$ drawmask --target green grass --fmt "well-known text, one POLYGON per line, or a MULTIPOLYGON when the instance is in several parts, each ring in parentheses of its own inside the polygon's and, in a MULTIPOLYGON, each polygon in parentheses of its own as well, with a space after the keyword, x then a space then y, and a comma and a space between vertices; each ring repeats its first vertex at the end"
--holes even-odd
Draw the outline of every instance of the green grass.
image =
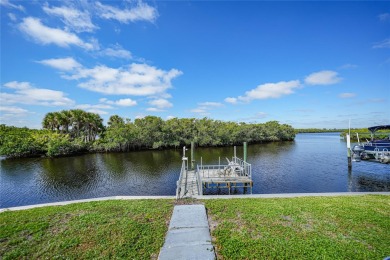
MULTIPOLYGON (((382 259, 390 254, 390 196, 370 195, 347 197, 318 197, 263 199, 235 199, 207 200, 201 201, 207 208, 214 245, 219 259, 382 259)), ((131 200, 127 201, 116 200, 73 204, 65 206, 47 207, 28 210, 0 213, 0 259, 106 259, 110 258, 135 259, 144 259, 157 258, 159 251, 163 244, 174 204, 174 200, 131 200)), ((179 203, 200 203, 195 200, 187 200, 179 203)))
POLYGON ((390 196, 369 195, 367 196, 341 197, 305 197, 301 198, 210 200, 205 201, 215 247, 219 259, 382 259, 390 254, 390 196))
POLYGON ((0 213, 0 259, 13 259, 17 258, 40 259, 88 259, 103 258, 144 259, 157 258, 159 251, 163 244, 173 207, 173 200, 148 200, 126 201, 115 200, 111 201, 83 203, 73 204, 65 206, 47 207, 28 210, 0 213))

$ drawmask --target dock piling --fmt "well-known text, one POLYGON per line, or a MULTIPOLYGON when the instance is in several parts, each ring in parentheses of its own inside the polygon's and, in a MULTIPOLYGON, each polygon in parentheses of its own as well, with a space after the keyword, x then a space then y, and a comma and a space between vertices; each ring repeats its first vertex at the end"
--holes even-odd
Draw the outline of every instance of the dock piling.
POLYGON ((348 165, 348 169, 351 169, 352 167, 351 149, 350 140, 350 136, 351 135, 347 134, 347 149, 348 165))
POLYGON ((243 161, 246 162, 247 160, 247 142, 244 142, 243 145, 243 161))
POLYGON ((191 169, 194 170, 195 164, 195 146, 194 142, 191 142, 191 169))

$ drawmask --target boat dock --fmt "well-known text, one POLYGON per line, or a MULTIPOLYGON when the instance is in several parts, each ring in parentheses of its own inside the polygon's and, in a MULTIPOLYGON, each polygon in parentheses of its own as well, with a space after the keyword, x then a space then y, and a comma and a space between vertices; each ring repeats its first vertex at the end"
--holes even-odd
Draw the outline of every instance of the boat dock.
MULTIPOLYGON (((188 157, 185 156, 185 146, 183 149, 182 165, 179 179, 177 182, 177 186, 176 195, 177 199, 182 198, 188 198, 203 195, 205 190, 214 189, 228 189, 228 195, 230 195, 232 189, 237 189, 242 188, 245 194, 248 190, 252 194, 253 181, 252 180, 252 170, 251 165, 244 160, 237 157, 235 151, 233 157, 230 159, 226 158, 227 164, 221 164, 219 159, 219 165, 203 165, 202 160, 200 165, 194 166, 194 160, 192 160, 192 169, 189 168, 188 163, 188 157)), ((246 157, 246 152, 243 157, 246 157)))

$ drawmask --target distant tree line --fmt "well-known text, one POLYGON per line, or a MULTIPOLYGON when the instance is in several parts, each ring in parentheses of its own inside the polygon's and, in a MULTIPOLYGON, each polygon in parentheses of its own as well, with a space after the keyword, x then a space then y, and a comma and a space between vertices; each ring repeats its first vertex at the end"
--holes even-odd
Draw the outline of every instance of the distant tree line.
POLYGON ((299 129, 295 128, 295 132, 298 133, 318 133, 335 132, 341 132, 345 130, 346 129, 337 129, 335 128, 331 129, 321 128, 323 129, 315 128, 309 128, 299 129))
MULTIPOLYGON (((350 137, 352 141, 357 141, 359 135, 359 140, 362 142, 367 142, 365 141, 371 140, 371 132, 367 129, 369 128, 354 128, 349 130, 347 129, 342 131, 340 134, 341 137, 346 138, 346 136, 349 132, 351 133, 350 137)), ((381 139, 388 138, 390 135, 390 131, 385 129, 381 130, 376 131, 375 136, 376 139, 381 139)))
POLYGON ((207 118, 200 119, 190 118, 175 118, 164 121, 160 117, 148 116, 132 121, 115 115, 110 117, 105 128, 102 118, 97 114, 86 112, 82 110, 76 109, 47 113, 42 122, 43 129, 39 130, 0 125, 0 154, 8 157, 59 156, 90 152, 130 151, 134 150, 175 148, 195 142, 197 146, 205 147, 212 146, 223 146, 240 144, 244 142, 253 143, 281 141, 292 141, 295 137, 295 130, 288 124, 279 124, 276 120, 261 124, 252 124, 220 121, 207 118))

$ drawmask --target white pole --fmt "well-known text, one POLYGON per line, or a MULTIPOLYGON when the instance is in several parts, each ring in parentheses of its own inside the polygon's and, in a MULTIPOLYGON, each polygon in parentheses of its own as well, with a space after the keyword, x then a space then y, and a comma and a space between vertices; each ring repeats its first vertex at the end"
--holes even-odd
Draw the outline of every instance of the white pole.
POLYGON ((350 146, 350 136, 351 135, 347 134, 347 148, 348 164, 348 168, 351 169, 352 167, 351 151, 350 146))

